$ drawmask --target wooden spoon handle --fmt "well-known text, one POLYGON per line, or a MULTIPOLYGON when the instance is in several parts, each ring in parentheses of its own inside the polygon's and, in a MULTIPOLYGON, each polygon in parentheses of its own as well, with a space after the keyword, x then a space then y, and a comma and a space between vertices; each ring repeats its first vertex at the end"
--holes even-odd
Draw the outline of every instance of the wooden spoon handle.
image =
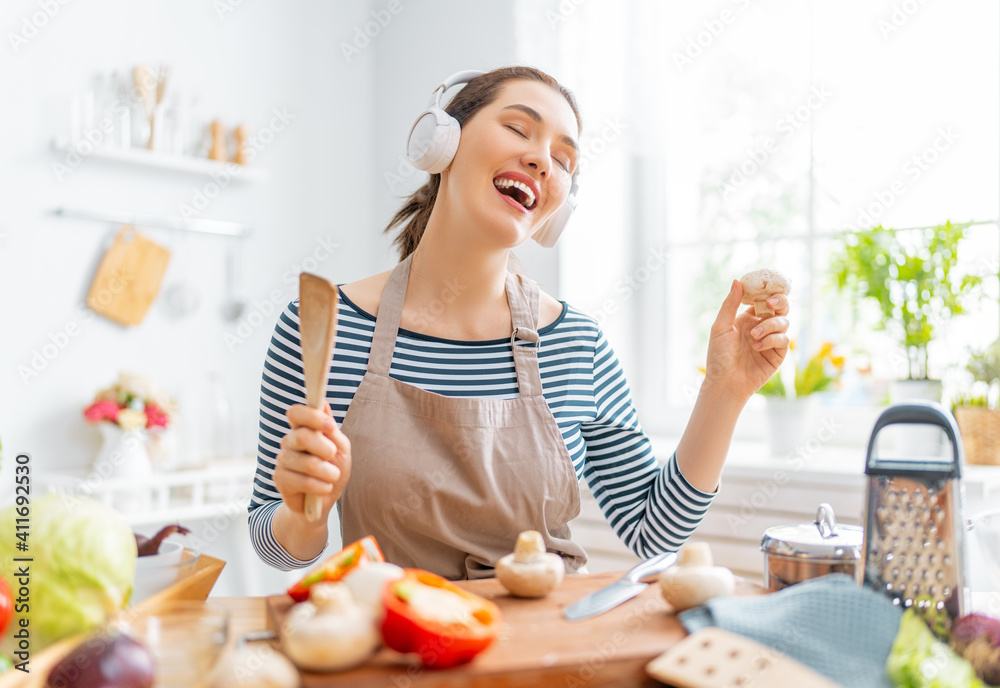
MULTIPOLYGON (((299 327, 307 405, 318 410, 323 406, 331 357, 335 338, 339 295, 336 286, 319 276, 303 272, 300 276, 299 327)), ((305 517, 310 522, 316 522, 321 516, 321 496, 308 492, 305 496, 305 517)))

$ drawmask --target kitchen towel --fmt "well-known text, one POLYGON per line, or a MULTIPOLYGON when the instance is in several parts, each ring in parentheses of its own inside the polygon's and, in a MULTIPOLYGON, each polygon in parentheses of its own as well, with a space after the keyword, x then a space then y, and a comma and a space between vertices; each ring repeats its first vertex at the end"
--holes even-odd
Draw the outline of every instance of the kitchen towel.
POLYGON ((899 626, 902 610, 885 597, 867 588, 859 587, 853 578, 846 574, 832 574, 794 585, 769 595, 756 597, 722 597, 709 600, 705 606, 683 612, 678 616, 686 629, 691 633, 708 626, 716 626, 742 635, 780 651, 844 686, 855 688, 892 688, 893 684, 886 674, 885 665, 899 626))

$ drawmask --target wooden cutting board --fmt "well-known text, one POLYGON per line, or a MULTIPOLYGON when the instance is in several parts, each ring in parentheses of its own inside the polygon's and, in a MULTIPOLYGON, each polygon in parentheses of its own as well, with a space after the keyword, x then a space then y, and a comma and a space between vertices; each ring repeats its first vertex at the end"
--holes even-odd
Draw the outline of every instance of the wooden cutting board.
MULTIPOLYGON (((553 686, 599 688, 614 686, 663 686, 645 674, 645 664, 688 635, 661 595, 655 583, 638 596, 601 616, 572 623, 562 619, 562 610, 583 596, 616 580, 622 573, 600 574, 567 576, 558 589, 548 596, 534 601, 510 597, 496 579, 462 582, 457 585, 495 601, 504 615, 504 629, 496 643, 467 665, 446 670, 428 670, 407 657, 383 648, 362 666, 346 672, 324 674, 302 673, 302 688, 417 688, 428 686, 451 688, 489 687, 548 688, 553 686)), ((279 629, 293 602, 286 594, 267 598, 268 622, 271 629, 279 629)), ((765 592, 760 586, 738 578, 737 595, 756 595, 765 592)))
POLYGON ((119 232, 113 244, 101 261, 87 297, 87 304, 89 308, 122 325, 137 325, 141 323, 158 292, 169 260, 170 252, 146 238, 133 227, 125 224, 119 232))

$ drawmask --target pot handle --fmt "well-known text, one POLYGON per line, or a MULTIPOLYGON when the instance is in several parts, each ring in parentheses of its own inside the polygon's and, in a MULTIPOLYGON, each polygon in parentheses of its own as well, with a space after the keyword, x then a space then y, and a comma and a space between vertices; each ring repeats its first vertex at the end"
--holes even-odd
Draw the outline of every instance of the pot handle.
POLYGON ((837 524, 832 506, 828 503, 822 503, 817 510, 816 524, 821 536, 825 539, 838 536, 837 524))

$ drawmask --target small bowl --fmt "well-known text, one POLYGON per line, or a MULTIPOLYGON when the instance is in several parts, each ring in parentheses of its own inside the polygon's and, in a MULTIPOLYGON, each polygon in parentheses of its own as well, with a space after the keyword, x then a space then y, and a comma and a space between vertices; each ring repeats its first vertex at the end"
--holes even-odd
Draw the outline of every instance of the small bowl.
POLYGON ((982 556, 996 589, 1000 589, 1000 510, 991 510, 980 514, 972 519, 972 527, 974 538, 978 543, 982 556))
POLYGON ((138 557, 136 561, 136 572, 131 604, 135 605, 189 575, 194 571, 200 555, 186 553, 183 544, 172 542, 165 542, 160 545, 159 554, 138 557))
POLYGON ((156 688, 178 688, 198 685, 215 665, 226 644, 229 624, 229 611, 224 607, 207 602, 189 601, 173 601, 163 604, 155 613, 138 616, 128 622, 128 632, 147 646, 154 656, 156 667, 156 688))

